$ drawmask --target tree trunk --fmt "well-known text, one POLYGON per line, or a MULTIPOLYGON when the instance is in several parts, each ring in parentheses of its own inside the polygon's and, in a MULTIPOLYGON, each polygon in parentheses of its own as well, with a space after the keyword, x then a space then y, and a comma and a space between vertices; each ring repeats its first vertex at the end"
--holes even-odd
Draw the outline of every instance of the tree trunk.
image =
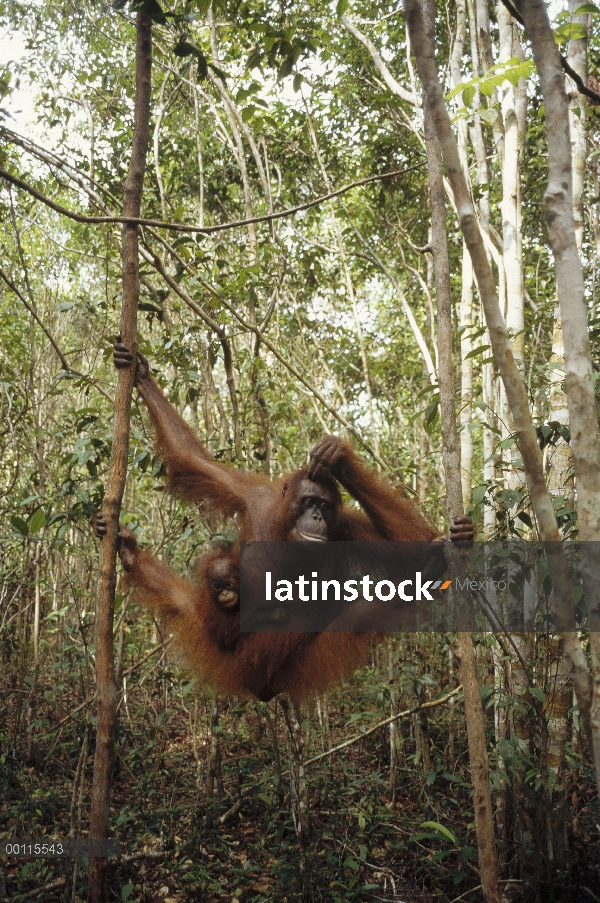
POLYGON ((544 201, 549 240, 554 256, 557 287, 561 312, 565 350, 565 366, 572 448, 576 483, 579 531, 582 542, 580 571, 591 624, 590 639, 593 692, 590 715, 596 782, 600 785, 600 615, 600 548, 598 544, 600 533, 600 449, 598 441, 598 423, 589 340, 583 274, 577 245, 573 212, 572 169, 568 103, 560 59, 543 0, 529 0, 520 7, 532 47, 544 98, 548 138, 548 181, 544 201))
MULTIPOLYGON (((108 532, 101 544, 96 610, 96 640, 97 724, 90 820, 90 839, 106 841, 109 831, 110 792, 117 718, 117 693, 114 670, 113 623, 116 580, 116 553, 119 518, 126 479, 130 422, 130 410, 135 367, 119 370, 114 409, 113 441, 104 506, 108 532)), ((131 161, 124 188, 123 216, 139 218, 149 136, 152 44, 151 20, 147 12, 138 12, 136 22, 137 32, 136 55, 136 89, 131 161)), ((138 230, 136 225, 124 224, 123 229, 123 301, 121 315, 121 338, 135 356, 137 349, 137 311, 139 291, 138 230)), ((106 903, 107 858, 90 858, 88 878, 88 903, 106 903)))
POLYGON ((575 615, 572 588, 567 563, 562 549, 552 503, 544 481, 542 459, 524 385, 512 354, 509 337, 501 313, 494 279, 465 178, 461 167, 448 113, 437 75, 432 43, 425 36, 421 8, 418 0, 405 0, 404 7, 419 71, 446 165, 460 223, 471 257, 490 336, 493 353, 505 386, 515 425, 515 429, 540 534, 543 541, 553 588, 553 610, 558 628, 562 631, 564 647, 573 668, 573 679, 582 713, 589 724, 591 697, 591 682, 586 660, 575 630, 575 615))
MULTIPOLYGON (((501 107, 504 129, 502 168, 502 206, 503 268, 506 280, 506 303, 505 320, 511 342, 512 354, 522 374, 524 367, 524 290, 521 227, 521 173, 523 150, 525 136, 523 103, 519 104, 519 91, 523 89, 506 82, 502 89, 501 107)), ((500 44, 499 61, 505 63, 523 53, 515 32, 515 24, 502 2, 498 2, 497 10, 500 44)), ((504 455, 508 466, 508 488, 514 490, 523 485, 524 479, 519 462, 520 454, 517 444, 513 445, 504 455)), ((500 403, 500 424, 503 440, 514 432, 510 407, 505 391, 502 387, 500 403)))
POLYGON ((280 703, 284 714, 288 732, 290 795, 291 815, 299 851, 300 863, 300 875, 302 886, 303 898, 311 899, 310 886, 310 877, 308 869, 308 845, 310 830, 310 815, 308 789, 305 772, 304 757, 305 740, 303 734, 301 712, 298 706, 292 704, 287 697, 281 696, 280 703))
MULTIPOLYGON (((432 212, 432 250, 436 288, 441 426, 442 430, 443 461, 447 493, 448 512, 450 520, 464 514, 455 401, 452 342, 453 329, 452 320, 450 274, 447 245, 445 193, 440 150, 428 94, 424 90, 424 130, 427 153, 432 212)), ((459 637, 459 662, 464 691, 465 711, 473 788, 475 821, 480 874, 486 903, 500 903, 497 868, 497 860, 484 720, 472 633, 460 632, 459 637)), ((418 40, 427 40, 433 47, 435 18, 434 0, 425 0, 423 7, 429 35, 415 33, 407 16, 413 48, 418 40)), ((466 565, 463 554, 454 554, 453 572, 466 579, 466 565)))
MULTIPOLYGON (((577 93, 573 85, 573 91, 570 96, 569 113, 572 153, 573 195, 573 213, 577 246, 580 253, 583 239, 583 198, 586 155, 586 97, 577 93)), ((563 388, 565 379, 564 362, 564 346, 560 306, 557 300, 554 317, 550 379, 550 421, 567 428, 569 424, 567 396, 563 388)), ((564 498, 567 509, 574 508, 574 486, 572 476, 573 463, 571 445, 561 438, 548 448, 548 482, 551 493, 564 498)), ((587 58, 587 38, 570 40, 567 54, 570 65, 586 84, 588 75, 587 58)), ((588 26, 589 15, 574 16, 574 12, 581 4, 576 0, 570 0, 569 8, 573 23, 588 26)))

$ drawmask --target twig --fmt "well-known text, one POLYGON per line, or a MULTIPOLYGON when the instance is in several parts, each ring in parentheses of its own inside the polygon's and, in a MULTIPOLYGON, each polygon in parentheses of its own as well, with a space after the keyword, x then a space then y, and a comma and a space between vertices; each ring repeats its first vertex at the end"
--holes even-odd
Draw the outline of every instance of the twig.
POLYGON ((235 817, 241 809, 242 801, 241 796, 226 812, 217 819, 217 825, 224 825, 228 821, 235 817))
POLYGON ((141 659, 123 672, 122 677, 125 677, 129 675, 139 668, 143 664, 154 654, 159 651, 166 651, 173 641, 173 638, 170 639, 157 645, 151 650, 141 659))
POLYGON ((22 894, 17 894, 11 898, 7 897, 3 898, 3 903, 10 903, 16 899, 23 900, 30 899, 57 889, 63 887, 66 883, 66 878, 62 877, 41 887, 22 894))
POLYGON ((451 903, 457 903, 469 894, 474 892, 482 888, 481 884, 471 888, 452 900, 451 903))
POLYGON ((483 593, 476 591, 475 594, 479 602, 480 607, 489 618, 490 614, 495 620, 501 631, 505 636, 512 647, 524 671, 528 686, 531 686, 531 677, 524 659, 514 640, 513 636, 497 613, 492 607, 483 593))
POLYGON ((308 760, 303 763, 305 767, 359 742, 381 728, 386 726, 402 718, 416 713, 422 710, 433 708, 447 701, 463 689, 463 685, 461 684, 446 695, 438 699, 421 704, 415 707, 396 714, 378 723, 363 733, 352 738, 308 760))

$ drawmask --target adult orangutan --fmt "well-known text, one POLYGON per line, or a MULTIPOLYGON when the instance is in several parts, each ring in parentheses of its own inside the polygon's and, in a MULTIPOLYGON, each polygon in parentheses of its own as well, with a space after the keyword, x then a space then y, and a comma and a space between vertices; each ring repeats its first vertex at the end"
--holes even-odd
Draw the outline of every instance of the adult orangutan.
MULTIPOLYGON (((366 467, 347 441, 328 435, 311 450, 309 465, 288 477, 271 481, 264 475, 241 470, 215 461, 167 399, 150 373, 148 362, 138 354, 135 384, 147 407, 155 428, 158 448, 166 464, 169 489, 190 500, 207 504, 227 516, 238 514, 242 519, 240 540, 369 541, 376 540, 430 542, 435 539, 444 539, 426 519, 416 504, 366 467), (362 512, 342 504, 338 482, 361 504, 362 512)), ((460 543, 473 541, 473 527, 471 518, 456 518, 450 529, 450 539, 460 543)), ((118 342, 113 350, 116 368, 130 367, 134 358, 124 344, 118 342)))
MULTIPOLYGON (((189 499, 208 504, 225 515, 241 515, 241 540, 337 541, 410 541, 423 543, 421 566, 433 578, 444 572, 443 542, 441 537, 413 502, 368 470, 348 443, 334 436, 325 437, 311 452, 309 465, 286 478, 275 481, 216 462, 165 397, 151 374, 146 360, 138 354, 135 383, 148 408, 156 431, 158 448, 166 463, 169 489, 189 499), (361 504, 362 512, 343 505, 338 482, 361 504)), ((324 633, 260 632, 244 634, 239 631, 239 551, 215 548, 198 560, 198 587, 185 582, 146 552, 141 551, 132 532, 120 526, 117 546, 129 582, 147 606, 166 618, 190 662, 203 680, 222 692, 244 695, 248 692, 265 701, 284 691, 298 701, 324 689, 333 681, 352 673, 362 662, 373 638, 371 634, 330 632, 324 633)), ((466 545, 474 539, 471 518, 457 518, 450 531, 451 540, 466 545)), ((118 368, 133 364, 133 356, 122 343, 115 345, 114 360, 118 368)), ((99 514, 95 531, 100 538, 106 533, 104 517, 99 514)), ((278 607, 272 613, 273 621, 285 616, 278 607)))

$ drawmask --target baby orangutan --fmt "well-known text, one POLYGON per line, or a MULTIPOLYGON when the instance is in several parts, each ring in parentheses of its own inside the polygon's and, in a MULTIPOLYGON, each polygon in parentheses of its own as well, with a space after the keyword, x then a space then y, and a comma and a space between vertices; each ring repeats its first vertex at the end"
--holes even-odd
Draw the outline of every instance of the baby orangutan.
MULTIPOLYGON (((185 581, 147 552, 141 550, 132 531, 120 524, 118 536, 118 553, 126 573, 125 583, 131 585, 141 602, 164 620, 190 666, 203 683, 226 695, 253 696, 265 702, 284 691, 295 701, 301 701, 323 691, 333 682, 354 672, 362 663, 373 638, 371 634, 262 632, 241 634, 239 608, 239 547, 215 542, 198 558, 194 568, 197 586, 185 581)), ((101 539, 106 533, 105 517, 100 513, 95 520, 95 534, 101 539)))

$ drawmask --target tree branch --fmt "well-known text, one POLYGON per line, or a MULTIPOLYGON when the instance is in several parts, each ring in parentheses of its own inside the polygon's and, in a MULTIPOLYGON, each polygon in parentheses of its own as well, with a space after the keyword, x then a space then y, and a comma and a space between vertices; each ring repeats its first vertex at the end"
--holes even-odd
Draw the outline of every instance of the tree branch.
MULTIPOLYGON (((108 838, 110 818, 110 797, 118 713, 118 699, 114 662, 113 628, 116 580, 117 533, 127 473, 130 426, 130 411, 135 371, 133 367, 119 370, 114 406, 113 440, 103 507, 106 516, 107 532, 100 545, 95 624, 97 707, 96 744, 90 806, 90 838, 103 839, 108 838)), ((148 11, 141 10, 136 17, 135 92, 134 122, 130 163, 123 190, 122 273, 123 296, 120 323, 121 338, 135 355, 137 350, 137 312, 139 300, 139 260, 137 219, 140 213, 149 137, 152 51, 152 22, 148 11)), ((107 857, 90 857, 88 876, 88 903, 107 903, 107 857)))
POLYGON ((116 223, 161 228, 177 232, 201 234, 208 235, 235 228, 239 228, 256 223, 268 222, 290 216, 323 203, 356 188, 382 179, 404 175, 423 166, 424 161, 402 170, 396 170, 363 178, 309 202, 274 213, 212 226, 201 226, 172 223, 138 217, 124 216, 91 216, 72 211, 47 198, 44 194, 20 178, 0 168, 0 178, 25 191, 52 209, 64 216, 77 222, 92 224, 116 223))
POLYGON ((418 102, 411 92, 398 83, 391 73, 375 46, 367 36, 358 30, 345 14, 341 18, 341 22, 348 32, 361 43, 367 50, 377 71, 378 71, 386 85, 392 93, 413 106, 417 106, 418 102))

